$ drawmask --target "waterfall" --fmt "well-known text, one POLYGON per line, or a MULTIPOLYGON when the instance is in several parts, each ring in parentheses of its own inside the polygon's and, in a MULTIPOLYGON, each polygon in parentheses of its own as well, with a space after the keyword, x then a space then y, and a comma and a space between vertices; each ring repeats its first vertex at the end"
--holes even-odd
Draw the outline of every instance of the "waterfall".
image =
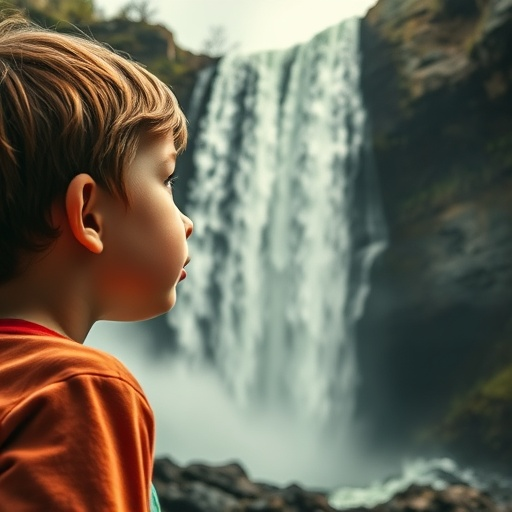
POLYGON ((169 455, 182 464, 200 460, 217 464, 238 459, 254 479, 282 484, 298 482, 311 486, 363 485, 390 472, 390 460, 378 460, 358 445, 357 433, 365 430, 354 422, 354 399, 358 376, 354 334, 355 324, 364 312, 372 263, 385 245, 386 236, 367 133, 368 125, 359 88, 359 20, 349 20, 318 35, 309 43, 284 51, 223 58, 216 69, 204 72, 194 91, 194 107, 189 113, 191 139, 188 152, 178 159, 193 168, 178 170, 179 182, 187 184, 185 210, 195 222, 195 231, 189 242, 192 259, 186 281, 179 284, 177 304, 167 317, 175 337, 159 319, 146 323, 99 322, 89 334, 87 343, 113 353, 127 365, 139 379, 156 413, 156 454, 169 455), (167 338, 177 350, 158 352, 158 359, 147 348, 167 338))
MULTIPOLYGON (((306 44, 286 50, 243 56, 228 56, 221 61, 214 76, 206 112, 194 129, 194 174, 188 194, 187 214, 195 221, 195 231, 189 245, 193 260, 186 286, 179 290, 179 302, 168 320, 177 333, 180 353, 193 365, 210 362, 239 406, 245 408, 274 407, 324 424, 335 416, 337 427, 350 421, 357 376, 354 346, 354 322, 361 316, 368 291, 369 268, 384 244, 381 217, 374 198, 357 198, 356 185, 364 170, 366 120, 360 90, 359 20, 353 19, 327 29, 306 44), (354 230, 366 233, 364 247, 356 247, 354 230), (354 228, 355 218, 364 224, 354 228)), ((375 195, 376 186, 368 186, 364 194, 375 195)), ((205 76, 199 84, 204 92, 205 76)))

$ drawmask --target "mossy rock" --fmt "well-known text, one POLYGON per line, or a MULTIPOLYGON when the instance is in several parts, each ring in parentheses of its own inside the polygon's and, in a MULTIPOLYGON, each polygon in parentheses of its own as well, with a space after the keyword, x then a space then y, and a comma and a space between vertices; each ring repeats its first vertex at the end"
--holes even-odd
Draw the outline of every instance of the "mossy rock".
POLYGON ((441 425, 430 433, 431 437, 437 436, 441 443, 450 450, 461 455, 470 462, 481 462, 492 463, 499 467, 508 464, 512 456, 512 363, 492 377, 481 382, 465 397, 455 402, 451 410, 441 425))

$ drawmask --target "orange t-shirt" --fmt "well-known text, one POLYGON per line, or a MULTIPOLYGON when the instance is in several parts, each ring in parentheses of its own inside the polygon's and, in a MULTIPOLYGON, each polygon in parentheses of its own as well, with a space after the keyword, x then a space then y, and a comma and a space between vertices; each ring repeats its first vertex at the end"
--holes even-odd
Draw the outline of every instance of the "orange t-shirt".
POLYGON ((145 512, 149 509, 154 437, 154 418, 146 398, 137 381, 121 363, 109 354, 80 344, 40 326, 22 321, 0 320, 0 511, 34 512, 145 512))

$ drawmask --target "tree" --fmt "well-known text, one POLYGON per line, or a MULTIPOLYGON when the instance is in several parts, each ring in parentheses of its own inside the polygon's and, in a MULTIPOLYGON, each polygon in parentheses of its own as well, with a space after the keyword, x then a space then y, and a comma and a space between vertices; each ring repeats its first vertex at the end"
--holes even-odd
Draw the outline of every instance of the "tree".
POLYGON ((214 25, 209 28, 209 33, 207 37, 204 41, 202 45, 202 53, 208 55, 217 57, 221 56, 227 52, 229 48, 229 44, 227 35, 225 27, 221 25, 214 25))
POLYGON ((23 9, 29 11, 34 10, 39 11, 45 15, 58 19, 70 21, 72 23, 87 23, 93 21, 96 15, 94 0, 12 0, 8 1, 0 1, 0 8, 11 6, 23 9))
POLYGON ((133 0, 124 5, 119 12, 119 17, 136 21, 142 22, 149 23, 154 16, 156 14, 157 10, 151 6, 151 0, 133 0))

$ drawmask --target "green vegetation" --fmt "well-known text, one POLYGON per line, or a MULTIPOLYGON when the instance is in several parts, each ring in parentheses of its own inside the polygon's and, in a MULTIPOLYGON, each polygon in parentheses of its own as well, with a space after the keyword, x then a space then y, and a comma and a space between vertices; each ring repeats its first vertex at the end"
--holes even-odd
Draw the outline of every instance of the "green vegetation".
POLYGON ((0 8, 4 9, 10 7, 24 11, 30 16, 40 21, 60 21, 65 20, 71 23, 88 23, 94 21, 98 16, 93 0, 13 0, 5 1, 0 1, 0 8))
MULTIPOLYGON (((501 186, 512 177, 512 131, 508 130, 504 133, 497 129, 497 134, 486 141, 481 142, 482 151, 470 159, 466 159, 461 156, 456 160, 443 162, 445 169, 430 169, 427 180, 422 183, 411 178, 411 188, 401 201, 397 202, 397 218, 399 223, 409 223, 415 219, 427 216, 450 205, 469 200, 481 195, 482 191, 492 189, 496 186, 501 186)), ((408 153, 407 141, 398 137, 393 138, 380 136, 375 139, 375 148, 378 154, 389 152, 397 152, 408 153)), ((446 125, 443 129, 443 137, 456 143, 461 140, 464 127, 456 125, 452 126, 446 125)))
POLYGON ((215 60, 205 55, 195 55, 175 45, 173 34, 163 26, 149 23, 152 13, 149 0, 129 1, 113 19, 104 19, 96 8, 93 0, 0 0, 0 9, 12 9, 20 10, 37 23, 46 27, 53 27, 59 31, 71 33, 79 32, 90 35, 99 41, 108 45, 117 51, 125 54, 144 65, 165 83, 171 85, 182 106, 187 108, 198 70, 209 65, 215 60))
POLYGON ((512 318, 494 337, 491 333, 487 345, 483 346, 481 351, 475 353, 469 365, 464 368, 458 368, 459 380, 458 392, 454 396, 442 419, 419 432, 416 438, 419 445, 434 445, 460 457, 470 464, 482 462, 495 465, 495 469, 505 469, 509 472, 509 464, 512 453, 512 345, 510 341, 512 334, 512 318), (474 382, 468 388, 467 382, 474 382))
POLYGON ((488 18, 489 12, 489 7, 485 8, 485 9, 477 20, 471 32, 467 36, 464 45, 467 54, 471 55, 481 40, 484 32, 484 28, 488 18))
POLYGON ((431 181, 429 185, 410 194, 402 203, 399 209, 399 222, 407 222, 447 206, 465 200, 486 188, 502 175, 501 167, 486 166, 479 169, 469 169, 458 166, 454 166, 441 178, 431 181))
POLYGON ((508 169, 512 169, 512 131, 509 131, 488 142, 486 145, 486 151, 491 161, 496 164, 508 169))
POLYGON ((494 376, 480 383, 466 396, 456 401, 443 423, 434 432, 444 444, 466 454, 467 456, 477 460, 481 455, 485 454, 486 458, 492 457, 498 464, 507 463, 512 455, 512 364, 503 369, 494 376))

